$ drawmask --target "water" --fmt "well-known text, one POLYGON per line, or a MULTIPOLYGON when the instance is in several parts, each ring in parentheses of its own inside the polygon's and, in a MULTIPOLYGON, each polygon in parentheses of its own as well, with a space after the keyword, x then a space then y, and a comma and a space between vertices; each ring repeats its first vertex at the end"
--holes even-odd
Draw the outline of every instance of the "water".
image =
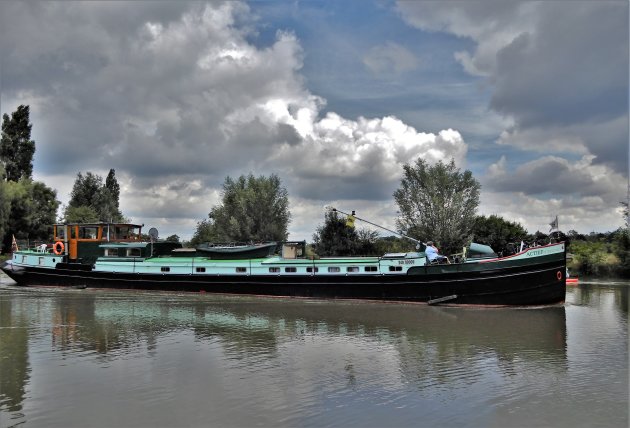
POLYGON ((488 309, 433 307, 418 305, 216 296, 208 294, 180 294, 91 290, 27 289, 10 286, 5 276, 0 286, 0 427, 45 427, 334 426, 589 426, 628 426, 628 282, 585 283, 567 289, 567 304, 552 307, 488 309))

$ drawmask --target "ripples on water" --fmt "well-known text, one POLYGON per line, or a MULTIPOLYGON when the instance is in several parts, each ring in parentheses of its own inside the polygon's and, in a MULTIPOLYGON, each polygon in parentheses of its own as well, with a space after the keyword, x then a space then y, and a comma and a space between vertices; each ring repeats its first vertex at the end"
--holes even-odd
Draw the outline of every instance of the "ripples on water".
POLYGON ((65 426, 337 426, 628 426, 628 284, 585 284, 568 289, 566 305, 541 308, 470 309, 417 305, 215 296, 207 294, 174 294, 89 290, 25 289, 3 285, 0 291, 0 426, 65 426))

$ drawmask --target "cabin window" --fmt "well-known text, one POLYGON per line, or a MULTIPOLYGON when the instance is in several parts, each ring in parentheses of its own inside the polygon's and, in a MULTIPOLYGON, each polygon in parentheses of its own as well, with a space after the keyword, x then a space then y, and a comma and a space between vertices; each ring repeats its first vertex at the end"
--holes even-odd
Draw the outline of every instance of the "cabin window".
POLYGON ((279 267, 270 267, 269 270, 270 273, 279 273, 281 271, 279 267))
POLYGON ((54 236, 55 234, 55 239, 58 240, 64 241, 65 239, 65 227, 63 226, 55 226, 55 231, 54 236))
POLYGON ((83 226, 79 228, 79 238, 82 239, 96 239, 98 235, 98 227, 87 226, 83 226))
POLYGON ((135 239, 139 233, 139 229, 135 227, 130 226, 126 226, 104 225, 102 233, 102 239, 107 240, 116 240, 135 239))
POLYGON ((127 256, 130 257, 140 257, 141 255, 141 249, 139 248, 131 248, 127 249, 127 256))
POLYGON ((328 267, 328 272, 332 273, 339 272, 340 272, 340 268, 338 267, 328 267))
POLYGON ((118 226, 116 227, 115 228, 115 238, 118 239, 132 239, 134 236, 134 232, 135 228, 127 226, 118 226))
POLYGON ((206 272, 206 268, 204 267, 196 267, 196 272, 198 273, 202 273, 206 272))
POLYGON ((114 237, 117 239, 124 239, 128 233, 128 229, 119 227, 117 227, 115 228, 114 237))
POLYGON ((402 266, 389 266, 389 271, 402 271, 402 266))
POLYGON ((297 272, 297 271, 296 267, 285 267, 285 272, 297 272))
POLYGON ((359 272, 359 268, 354 266, 350 266, 352 267, 347 267, 347 272, 359 272))
POLYGON ((71 239, 76 239, 77 237, 77 235, 76 230, 77 230, 76 226, 70 226, 70 235, 71 239))
POLYGON ((105 249, 105 256, 118 256, 118 248, 107 248, 109 249, 105 249))
POLYGON ((367 272, 376 272, 378 270, 376 266, 365 266, 364 271, 367 272))
POLYGON ((247 268, 245 267, 236 267, 236 272, 239 273, 243 273, 247 272, 247 268))
POLYGON ((306 268, 307 272, 311 273, 316 272, 314 273, 318 272, 318 267, 308 267, 306 268))
POLYGON ((170 267, 161 267, 161 272, 170 272, 170 267))

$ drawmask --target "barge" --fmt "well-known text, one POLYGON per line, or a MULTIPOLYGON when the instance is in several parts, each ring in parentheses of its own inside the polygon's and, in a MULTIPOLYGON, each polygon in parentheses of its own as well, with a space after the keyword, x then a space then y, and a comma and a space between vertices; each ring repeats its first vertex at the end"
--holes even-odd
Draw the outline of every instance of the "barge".
MULTIPOLYGON (((180 243, 157 240, 157 235, 144 236, 141 232, 142 225, 123 223, 96 223, 92 224, 55 224, 53 243, 35 248, 15 251, 0 268, 20 286, 50 286, 84 288, 106 288, 235 294, 327 299, 353 299, 459 305, 544 305, 564 302, 566 289, 566 247, 563 242, 530 248, 506 257, 462 257, 450 264, 431 264, 423 251, 390 253, 377 257, 332 257, 328 258, 306 257, 306 242, 286 242, 275 245, 273 254, 259 257, 250 244, 239 253, 236 247, 215 255, 216 248, 184 249, 180 243)), ((270 244, 261 244, 262 253, 269 254, 270 244)))

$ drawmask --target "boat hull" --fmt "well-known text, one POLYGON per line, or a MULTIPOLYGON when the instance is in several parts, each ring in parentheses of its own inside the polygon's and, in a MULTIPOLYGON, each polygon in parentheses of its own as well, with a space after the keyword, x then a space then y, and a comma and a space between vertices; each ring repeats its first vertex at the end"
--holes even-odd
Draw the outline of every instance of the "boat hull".
POLYGON ((58 286, 178 291, 313 298, 360 299, 368 300, 477 305, 535 305, 556 304, 564 301, 566 289, 565 279, 566 265, 564 253, 556 253, 528 260, 503 260, 445 265, 418 266, 411 268, 404 274, 381 274, 341 275, 319 274, 265 275, 211 274, 203 275, 100 272, 79 265, 59 264, 54 269, 29 266, 17 266, 7 263, 1 269, 21 286, 58 286))

